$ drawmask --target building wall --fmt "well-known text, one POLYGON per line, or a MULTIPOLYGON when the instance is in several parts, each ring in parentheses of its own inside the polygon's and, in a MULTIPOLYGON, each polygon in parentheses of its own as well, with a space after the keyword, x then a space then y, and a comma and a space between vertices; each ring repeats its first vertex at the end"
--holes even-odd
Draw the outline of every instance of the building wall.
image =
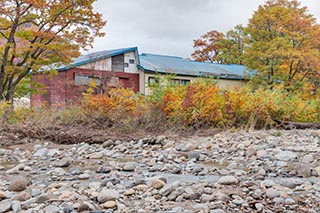
MULTIPOLYGON (((108 71, 112 71, 112 57, 104 59, 97 61, 96 61, 79 66, 78 67, 78 68, 94 70, 108 71)), ((128 65, 128 66, 124 68, 124 72, 129 73, 138 73, 138 70, 137 65, 138 61, 135 50, 130 52, 124 53, 124 63, 127 63, 128 65), (132 59, 134 63, 130 63, 132 62, 132 59)))
POLYGON ((75 85, 75 79, 76 75, 87 76, 91 76, 98 77, 102 83, 99 87, 98 84, 95 89, 97 93, 105 93, 108 89, 116 87, 132 88, 135 92, 139 92, 139 74, 127 73, 122 72, 100 71, 93 71, 89 69, 73 68, 72 69, 65 71, 60 72, 52 78, 45 74, 40 74, 33 76, 32 80, 44 85, 42 93, 31 96, 31 107, 39 107, 46 103, 52 106, 65 106, 69 104, 77 103, 81 100, 83 91, 84 93, 88 87, 85 85, 75 85))
POLYGON ((77 67, 79 68, 93 70, 111 70, 111 58, 107 58, 105 59, 104 59, 90 63, 79 66, 77 67))
POLYGON ((128 52, 124 54, 124 63, 127 63, 128 65, 128 67, 125 67, 125 72, 130 73, 138 73, 138 67, 137 69, 138 62, 137 55, 135 51, 130 51, 132 52, 128 52), (133 61, 130 60, 132 60, 135 62, 133 63, 129 63, 133 61))
MULTIPOLYGON (((150 77, 155 78, 163 78, 167 75, 160 75, 151 73, 147 73, 142 71, 140 71, 140 93, 144 94, 145 95, 150 95, 152 91, 151 90, 149 86, 149 79, 150 77)), ((221 79, 217 79, 217 86, 222 89, 232 88, 237 87, 241 87, 245 85, 247 81, 243 80, 235 80, 221 79)), ((183 76, 175 76, 174 79, 183 80, 188 80, 191 82, 192 82, 199 78, 197 77, 183 76)))

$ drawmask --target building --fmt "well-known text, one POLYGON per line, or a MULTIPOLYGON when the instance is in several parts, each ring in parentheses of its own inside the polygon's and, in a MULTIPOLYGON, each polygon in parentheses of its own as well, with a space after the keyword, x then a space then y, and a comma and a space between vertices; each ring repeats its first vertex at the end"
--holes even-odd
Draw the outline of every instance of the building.
POLYGON ((140 92, 147 95, 151 92, 148 86, 158 79, 156 78, 170 74, 174 76, 171 83, 178 84, 186 84, 195 80, 199 77, 211 77, 217 79, 217 84, 220 88, 225 89, 229 87, 231 88, 237 86, 241 87, 247 82, 246 75, 251 73, 249 72, 247 73, 247 67, 241 65, 229 64, 231 65, 216 64, 205 62, 198 62, 187 59, 180 57, 151 54, 147 54, 143 53, 139 56, 140 60, 140 65, 138 65, 140 78, 140 92))
POLYGON ((118 87, 133 88, 134 91, 146 95, 151 93, 149 85, 157 81, 158 78, 169 74, 173 76, 172 82, 178 84, 186 84, 193 81, 199 77, 212 77, 216 79, 219 87, 223 88, 239 86, 243 86, 246 82, 245 78, 247 67, 240 65, 224 65, 201 62, 197 62, 179 57, 150 54, 144 54, 139 55, 137 47, 133 47, 97 52, 82 56, 73 60, 73 62, 69 65, 55 68, 59 73, 54 76, 50 76, 41 72, 33 76, 32 81, 35 81, 43 85, 42 89, 43 91, 38 94, 33 95, 31 99, 31 106, 38 107, 45 103, 50 105, 63 106, 73 103, 77 103, 81 98, 84 91, 86 91, 89 82, 93 80, 96 84, 95 93, 104 93, 110 88, 118 87))
POLYGON ((136 47, 128 48, 104 51, 88 54, 75 59, 73 61, 70 65, 57 68, 58 74, 53 76, 46 74, 40 73, 33 75, 32 80, 43 85, 42 91, 38 94, 32 95, 31 100, 31 106, 38 107, 44 104, 59 106, 64 106, 69 104, 76 103, 81 99, 83 92, 85 92, 90 81, 93 80, 96 82, 96 93, 104 93, 108 88, 124 86, 126 88, 133 88, 135 92, 139 92, 139 77, 138 66, 139 62, 138 51, 136 47))

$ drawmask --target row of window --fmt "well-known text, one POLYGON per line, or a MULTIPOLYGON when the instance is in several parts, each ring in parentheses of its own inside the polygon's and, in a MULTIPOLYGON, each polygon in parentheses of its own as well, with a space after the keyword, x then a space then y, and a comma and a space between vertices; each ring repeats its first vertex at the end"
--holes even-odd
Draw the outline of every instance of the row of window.
MULTIPOLYGON (((189 79, 172 79, 171 82, 172 84, 179 85, 185 85, 191 82, 190 81, 189 79)), ((148 85, 152 85, 158 83, 159 83, 159 79, 155 77, 149 77, 148 80, 148 85)))

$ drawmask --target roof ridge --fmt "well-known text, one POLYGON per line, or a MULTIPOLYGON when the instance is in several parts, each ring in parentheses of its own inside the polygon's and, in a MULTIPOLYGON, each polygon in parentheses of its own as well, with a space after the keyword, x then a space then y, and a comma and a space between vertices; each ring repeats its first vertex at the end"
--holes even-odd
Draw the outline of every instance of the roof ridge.
POLYGON ((179 56, 175 56, 165 55, 160 54, 146 53, 141 53, 140 56, 149 56, 147 55, 154 56, 166 57, 173 58, 184 59, 187 60, 184 58, 179 56))

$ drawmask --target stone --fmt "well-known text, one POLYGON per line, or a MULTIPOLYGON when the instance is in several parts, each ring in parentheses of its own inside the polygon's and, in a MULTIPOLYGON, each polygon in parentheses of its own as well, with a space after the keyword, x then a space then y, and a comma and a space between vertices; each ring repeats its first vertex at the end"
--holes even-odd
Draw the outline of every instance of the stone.
POLYGON ((102 159, 105 155, 106 154, 102 151, 100 152, 93 153, 89 155, 89 159, 102 159))
POLYGON ((203 194, 202 194, 200 198, 200 199, 202 203, 211 202, 213 199, 214 201, 214 199, 213 195, 203 194))
POLYGON ((108 140, 104 142, 102 146, 104 148, 108 148, 116 144, 115 143, 113 140, 108 140))
POLYGON ((134 171, 136 167, 136 163, 134 162, 128 162, 126 163, 125 163, 123 167, 123 171, 132 172, 134 171))
POLYGON ((251 157, 255 155, 256 155, 257 152, 255 148, 251 147, 249 147, 246 151, 245 153, 247 157, 251 157))
POLYGON ((262 211, 264 209, 264 205, 260 203, 255 203, 255 207, 258 211, 262 211))
POLYGON ((99 193, 99 194, 97 198, 97 199, 99 202, 100 203, 104 203, 108 201, 116 200, 120 198, 120 195, 118 191, 112 190, 105 188, 99 193))
POLYGON ((306 178, 311 176, 312 172, 309 164, 299 163, 298 162, 295 166, 296 174, 301 177, 305 177, 306 178))
POLYGON ((41 148, 37 150, 33 155, 35 157, 46 157, 49 151, 47 148, 41 148))
POLYGON ((280 197, 275 197, 274 199, 273 197, 273 202, 277 204, 281 204, 284 203, 284 199, 280 197))
POLYGON ((209 212, 211 213, 225 213, 225 211, 221 209, 214 209, 209 212))
POLYGON ((117 203, 114 201, 108 201, 106 202, 101 205, 104 209, 108 209, 112 208, 112 209, 117 207, 117 203))
POLYGON ((1 190, 0 191, 0 200, 2 200, 6 198, 5 192, 1 190))
POLYGON ((41 194, 38 198, 37 196, 36 202, 39 203, 44 203, 49 200, 50 200, 50 197, 46 194, 41 194))
POLYGON ((168 195, 177 188, 180 184, 180 182, 178 181, 176 181, 171 184, 167 184, 162 188, 160 189, 159 193, 164 196, 167 196, 168 195))
POLYGON ((318 174, 316 175, 320 177, 320 166, 315 167, 313 170, 318 174))
POLYGON ((9 212, 11 208, 11 201, 9 200, 4 200, 0 202, 0 213, 2 213, 9 212))
POLYGON ((280 196, 280 192, 278 190, 270 188, 269 187, 266 191, 266 195, 268 198, 272 198, 279 197, 280 196))
POLYGON ((309 163, 313 162, 315 158, 314 158, 313 154, 309 154, 305 155, 302 159, 302 163, 309 163))
POLYGON ((65 170, 64 169, 59 167, 60 168, 57 168, 53 169, 46 173, 49 175, 52 176, 61 176, 65 175, 65 170))
POLYGON ((14 167, 6 171, 6 174, 19 174, 20 173, 20 169, 17 165, 16 167, 14 167))
POLYGON ((159 144, 166 140, 168 138, 164 135, 161 135, 157 136, 155 140, 155 144, 159 144))
POLYGON ((60 211, 59 207, 52 205, 48 205, 44 210, 45 213, 59 213, 60 211))
POLYGON ((268 157, 268 153, 264 150, 258 150, 256 154, 257 158, 264 158, 268 157))
POLYGON ((191 151, 189 152, 188 153, 188 159, 192 159, 199 160, 200 156, 201 155, 197 152, 195 151, 191 151))
POLYGON ((293 152, 289 151, 282 151, 282 150, 278 152, 275 156, 276 159, 282 161, 293 161, 299 156, 293 152))
POLYGON ((135 194, 135 190, 133 189, 129 189, 123 193, 125 194, 123 195, 127 196, 131 196, 135 194))
POLYGON ((238 182, 238 180, 233 176, 222 176, 218 181, 219 184, 224 185, 228 185, 237 184, 238 182))
POLYGON ((17 194, 13 197, 12 196, 12 200, 22 201, 26 201, 26 200, 30 199, 30 194, 28 192, 24 191, 21 192, 17 194))
POLYGON ((70 166, 71 162, 69 158, 64 158, 60 160, 57 164, 58 167, 66 167, 70 166))
POLYGON ((166 183, 164 181, 157 179, 155 181, 154 179, 151 183, 151 187, 155 189, 161 189, 166 183))
POLYGON ((272 180, 267 180, 269 179, 261 181, 260 186, 264 187, 269 188, 275 185, 274 181, 272 180))
POLYGON ((22 208, 21 207, 21 202, 14 200, 16 201, 12 201, 11 206, 12 211, 15 213, 19 212, 22 208))
POLYGON ((19 177, 12 182, 11 183, 9 187, 10 192, 11 191, 15 191, 17 192, 25 190, 27 188, 28 184, 29 183, 27 179, 21 176, 19 177))
POLYGON ((284 201, 285 204, 287 205, 291 205, 295 203, 295 201, 291 198, 286 198, 284 201))

